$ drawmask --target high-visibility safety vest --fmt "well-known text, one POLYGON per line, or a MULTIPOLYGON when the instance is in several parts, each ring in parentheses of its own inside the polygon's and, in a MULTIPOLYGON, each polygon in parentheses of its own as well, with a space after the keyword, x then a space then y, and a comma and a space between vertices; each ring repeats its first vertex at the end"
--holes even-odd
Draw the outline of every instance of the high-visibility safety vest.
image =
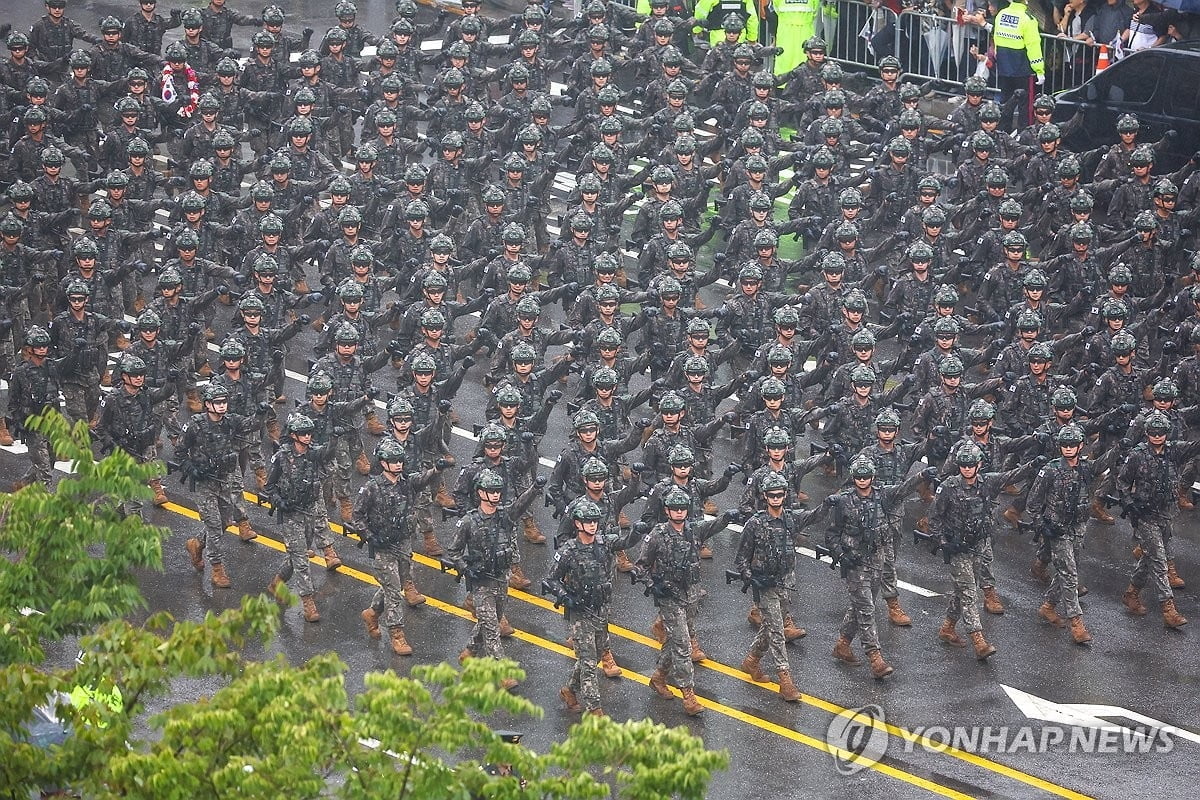
POLYGON ((778 18, 778 26, 775 44, 784 49, 784 54, 775 57, 774 70, 776 74, 786 73, 801 63, 805 58, 802 44, 814 34, 816 25, 817 0, 775 0, 773 6, 778 18))
POLYGON ((709 40, 715 43, 724 41, 724 34, 721 25, 727 15, 732 14, 743 20, 745 26, 744 41, 757 42, 759 22, 756 5, 745 0, 699 0, 695 9, 695 18, 713 25, 709 40))
POLYGON ((1039 26, 1025 4, 1019 0, 999 12, 994 23, 993 34, 997 55, 997 71, 1000 76, 1015 77, 1032 74, 1040 75, 1044 73, 1044 65, 1039 26))

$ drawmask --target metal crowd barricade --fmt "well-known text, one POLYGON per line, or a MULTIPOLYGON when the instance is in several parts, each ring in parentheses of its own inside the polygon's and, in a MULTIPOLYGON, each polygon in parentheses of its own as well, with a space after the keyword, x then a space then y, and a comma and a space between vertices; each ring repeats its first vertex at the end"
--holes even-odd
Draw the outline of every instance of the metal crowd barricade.
POLYGON ((873 71, 881 58, 890 55, 900 57, 898 14, 885 6, 853 0, 822 0, 818 3, 814 34, 825 39, 830 57, 841 63, 867 68, 873 71))
POLYGON ((1053 34, 1043 33, 1042 38, 1043 57, 1045 65, 1045 82, 1042 91, 1048 95, 1080 86, 1095 74, 1096 66, 1101 50, 1101 45, 1088 43, 1053 34))

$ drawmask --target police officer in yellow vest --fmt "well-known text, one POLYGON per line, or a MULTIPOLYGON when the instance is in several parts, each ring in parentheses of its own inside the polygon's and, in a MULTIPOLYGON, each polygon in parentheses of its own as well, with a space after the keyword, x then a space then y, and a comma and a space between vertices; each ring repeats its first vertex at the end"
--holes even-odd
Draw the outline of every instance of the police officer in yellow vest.
POLYGON ((773 71, 780 75, 785 74, 800 64, 805 58, 804 43, 813 36, 816 24, 817 0, 773 0, 772 6, 777 18, 777 24, 775 42, 784 52, 775 59, 773 71))
POLYGON ((728 15, 732 14, 743 20, 745 27, 744 42, 757 42, 759 38, 759 25, 758 10, 753 0, 699 0, 696 6, 694 15, 704 27, 710 30, 710 41, 714 44, 723 41, 725 36, 722 24, 728 15))
POLYGON ((1018 90, 1025 90, 1027 101, 1019 106, 1021 119, 1016 127, 1022 128, 1029 124, 1031 103, 1035 93, 1035 85, 1040 86, 1045 82, 1044 65, 1039 25, 1030 12, 1024 0, 1015 0, 1000 10, 995 19, 993 34, 996 53, 996 68, 1002 103, 1007 100, 1018 90))

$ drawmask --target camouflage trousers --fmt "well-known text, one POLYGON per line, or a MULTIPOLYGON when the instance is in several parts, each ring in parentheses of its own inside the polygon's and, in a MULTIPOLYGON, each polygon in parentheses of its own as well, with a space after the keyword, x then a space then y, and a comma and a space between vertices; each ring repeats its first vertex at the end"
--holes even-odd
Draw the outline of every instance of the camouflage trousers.
POLYGON ((898 597, 896 562, 896 551, 901 539, 901 519, 888 517, 883 527, 880 548, 881 559, 880 580, 880 593, 884 599, 892 599, 898 597))
POLYGON ((278 573, 283 582, 289 582, 293 576, 297 577, 296 592, 303 597, 314 593, 308 557, 306 553, 309 541, 313 536, 318 517, 314 506, 309 508, 277 513, 281 516, 280 529, 286 548, 285 557, 278 573))
POLYGON ((878 550, 873 554, 865 558, 862 565, 849 570, 844 579, 851 604, 845 615, 839 630, 841 636, 852 641, 856 636, 867 653, 879 649, 878 633, 875 621, 875 603, 880 591, 882 553, 878 550))
POLYGON ((100 375, 94 375, 95 380, 85 384, 64 382, 61 387, 64 400, 63 411, 68 420, 73 423, 80 420, 89 422, 98 411, 100 388, 99 390, 100 375))
POLYGON ((773 587, 760 590, 758 604, 762 614, 762 621, 751 647, 751 652, 760 657, 765 653, 769 653, 777 671, 791 670, 786 651, 786 642, 783 632, 784 606, 787 590, 782 587, 773 587))
POLYGON ((949 565, 953 587, 953 593, 950 598, 946 613, 946 618, 955 622, 962 620, 968 633, 973 633, 982 630, 978 607, 979 588, 977 583, 976 572, 981 555, 976 549, 953 554, 949 565))
POLYGON ((51 459, 49 441, 44 435, 23 427, 21 438, 27 448, 30 461, 30 468, 22 478, 21 483, 41 482, 45 487, 50 488, 53 465, 51 459))
POLYGON ((669 682, 682 689, 694 687, 694 668, 690 657, 691 651, 690 639, 691 623, 694 616, 693 604, 670 598, 663 598, 658 601, 658 609, 666 636, 666 640, 661 649, 657 662, 657 669, 666 676, 669 682))
POLYGON ((475 657, 483 655, 498 659, 504 657, 499 631, 499 618, 505 614, 507 602, 507 587, 504 581, 487 580, 474 586, 471 591, 475 609, 476 622, 468 648, 475 657))
POLYGON ((1081 544, 1072 536, 1063 536, 1051 539, 1043 536, 1043 541, 1049 541, 1053 571, 1051 582, 1044 596, 1045 601, 1053 606, 1061 605, 1065 616, 1069 618, 1081 615, 1082 611, 1079 603, 1078 588, 1077 547, 1081 544))
POLYGON ((1131 584, 1138 589, 1145 588, 1149 583, 1153 587, 1157 601, 1161 603, 1174 597, 1167 575, 1168 546, 1172 536, 1170 520, 1152 517, 1141 521, 1136 531, 1142 551, 1142 556, 1138 561, 1131 576, 1131 584))
POLYGON ((374 571, 380 585, 372 598, 370 607, 375 611, 384 626, 389 629, 404 626, 406 604, 403 593, 404 583, 412 580, 412 552, 411 543, 407 538, 393 547, 374 550, 374 571))
POLYGON ((607 641, 607 618, 602 611, 585 612, 572 612, 568 616, 567 624, 569 635, 573 640, 576 658, 569 681, 569 688, 579 697, 585 710, 590 710, 601 707, 597 677, 597 665, 600 657, 606 649, 604 645, 607 641))
POLYGON ((978 557, 976 561, 976 568, 978 576, 978 584, 981 589, 995 588, 995 579, 992 567, 994 560, 994 549, 990 534, 984 541, 977 546, 978 552, 978 557))
POLYGON ((248 517, 240 501, 241 491, 239 484, 234 475, 230 474, 216 479, 208 480, 197 480, 195 485, 198 496, 198 510, 204 529, 203 546, 211 564, 215 564, 223 562, 221 543, 225 527, 248 517))

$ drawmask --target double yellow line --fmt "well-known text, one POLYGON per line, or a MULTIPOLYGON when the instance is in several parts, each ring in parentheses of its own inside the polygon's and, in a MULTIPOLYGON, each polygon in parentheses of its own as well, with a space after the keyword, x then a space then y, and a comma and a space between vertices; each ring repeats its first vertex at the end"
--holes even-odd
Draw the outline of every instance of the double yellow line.
MULTIPOLYGON (((940 796, 962 800, 970 800, 970 795, 882 762, 867 760, 822 740, 699 695, 698 700, 704 707, 724 716, 844 760, 861 764, 880 773, 940 796)), ((1005 778, 1012 779, 1052 795, 1073 800, 1090 800, 1089 796, 972 753, 955 748, 877 719, 861 715, 856 718, 896 738, 922 746, 928 751, 946 755, 1005 778)), ((568 658, 574 658, 574 652, 562 644, 517 628, 514 638, 568 658)), ((753 682, 745 672, 707 658, 701 665, 725 676, 777 692, 778 684, 771 682, 760 684, 753 682)), ((610 622, 610 633, 653 649, 662 648, 656 640, 610 622)), ((803 693, 799 701, 835 716, 851 711, 846 708, 816 696, 803 693)), ((561 613, 547 600, 539 596, 509 588, 509 594, 519 600, 553 613, 561 613)), ((474 616, 458 606, 427 596, 427 606, 468 621, 474 616)), ((337 571, 368 585, 379 586, 373 576, 343 564, 337 571)), ((198 511, 169 501, 163 508, 173 513, 199 521, 198 511)), ((286 551, 283 543, 259 533, 255 542, 279 552, 286 551)), ((413 558, 417 563, 435 570, 441 569, 438 561, 414 552, 413 558)), ((650 678, 626 668, 623 676, 648 687, 650 678)), ((331 521, 329 527, 334 532, 356 540, 360 538, 331 521)), ((246 501, 269 508, 259 497, 249 492, 242 492, 246 501)), ((326 561, 316 555, 310 561, 323 567, 326 561)), ((226 531, 236 536, 236 528, 230 527, 226 531)))

